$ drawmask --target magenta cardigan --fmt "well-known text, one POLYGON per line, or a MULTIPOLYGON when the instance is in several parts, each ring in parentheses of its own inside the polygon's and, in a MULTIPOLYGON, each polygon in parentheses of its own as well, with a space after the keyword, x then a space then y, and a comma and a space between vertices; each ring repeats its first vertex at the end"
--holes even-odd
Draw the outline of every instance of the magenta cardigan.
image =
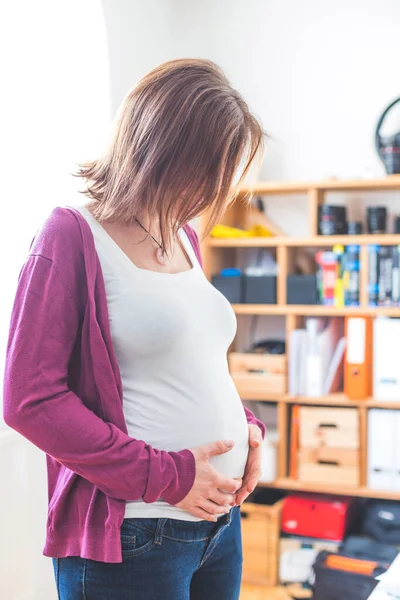
MULTIPOLYGON (((47 454, 49 507, 44 555, 57 558, 75 556, 111 563, 121 562, 120 528, 124 518, 126 501, 142 499, 150 504, 161 497, 170 504, 177 504, 190 491, 195 475, 195 460, 188 448, 178 452, 161 451, 129 436, 124 418, 121 379, 111 339, 104 282, 90 227, 80 213, 72 209, 57 208, 51 215, 33 242, 29 256, 21 272, 12 316, 7 354, 4 388, 4 420, 47 454)), ((198 240, 193 230, 187 226, 186 231, 200 261, 198 240)), ((258 424, 265 434, 264 426, 245 408, 248 422, 258 424)))

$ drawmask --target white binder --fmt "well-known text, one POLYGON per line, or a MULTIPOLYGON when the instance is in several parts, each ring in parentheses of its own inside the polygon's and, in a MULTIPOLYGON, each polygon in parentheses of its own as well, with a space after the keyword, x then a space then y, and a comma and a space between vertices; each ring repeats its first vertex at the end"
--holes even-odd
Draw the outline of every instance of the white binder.
MULTIPOLYGON (((377 409, 370 409, 368 412, 368 487, 372 489, 381 490, 396 490, 396 449, 400 451, 400 447, 396 437, 396 433, 399 416, 395 410, 377 409)), ((399 487, 400 485, 400 475, 399 478, 399 487)))

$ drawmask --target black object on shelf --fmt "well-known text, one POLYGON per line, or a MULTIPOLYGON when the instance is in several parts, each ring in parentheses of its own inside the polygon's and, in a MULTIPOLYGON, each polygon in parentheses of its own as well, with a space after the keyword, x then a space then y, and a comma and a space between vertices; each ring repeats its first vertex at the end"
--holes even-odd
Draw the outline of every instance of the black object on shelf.
POLYGON ((387 227, 387 211, 386 207, 382 206, 376 206, 372 207, 368 207, 367 212, 367 221, 368 233, 373 234, 377 234, 386 233, 387 227))
POLYGON ((319 303, 318 298, 317 279, 316 275, 288 275, 287 280, 287 304, 304 305, 314 305, 319 303))
POLYGON ((380 565, 375 569, 371 575, 367 575, 355 572, 338 570, 331 568, 326 565, 326 561, 330 553, 323 551, 319 553, 313 566, 315 581, 313 586, 314 590, 313 600, 367 600, 379 582, 374 578, 385 572, 386 568, 380 565))
POLYGON ((400 216, 398 216, 395 218, 394 229, 394 233, 399 234, 400 232, 400 216))
POLYGON ((363 233, 363 227, 362 222, 353 221, 349 221, 347 224, 347 233, 350 235, 358 235, 363 233))
POLYGON ((231 276, 214 275, 212 278, 212 283, 216 289, 218 289, 227 299, 230 303, 234 304, 238 304, 242 303, 243 299, 243 277, 239 275, 235 276, 231 276))
POLYGON ((400 546, 400 505, 398 501, 374 500, 370 500, 366 506, 363 518, 362 533, 372 537, 378 542, 400 546))
POLYGON ((322 235, 339 235, 347 233, 346 220, 346 207, 341 205, 333 205, 321 204, 318 209, 318 232, 322 235))
POLYGON ((250 353, 266 354, 279 355, 284 355, 286 350, 286 344, 284 340, 268 339, 266 340, 262 340, 256 343, 251 346, 250 353))
POLYGON ((400 131, 390 136, 380 136, 380 130, 384 120, 389 111, 398 103, 400 102, 400 97, 398 97, 385 109, 378 122, 375 135, 375 143, 377 151, 383 163, 388 174, 400 174, 400 131))
POLYGON ((277 300, 277 277, 274 275, 243 275, 243 281, 244 297, 243 299, 244 303, 253 304, 276 304, 277 300))

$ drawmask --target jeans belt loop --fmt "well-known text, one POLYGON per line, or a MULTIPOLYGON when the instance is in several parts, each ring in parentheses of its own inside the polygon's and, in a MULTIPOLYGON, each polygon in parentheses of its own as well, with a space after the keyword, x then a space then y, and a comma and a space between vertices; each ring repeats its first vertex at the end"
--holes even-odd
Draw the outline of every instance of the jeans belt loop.
POLYGON ((155 533, 155 537, 154 541, 156 545, 161 545, 162 541, 163 533, 167 519, 165 518, 159 518, 158 521, 155 533))

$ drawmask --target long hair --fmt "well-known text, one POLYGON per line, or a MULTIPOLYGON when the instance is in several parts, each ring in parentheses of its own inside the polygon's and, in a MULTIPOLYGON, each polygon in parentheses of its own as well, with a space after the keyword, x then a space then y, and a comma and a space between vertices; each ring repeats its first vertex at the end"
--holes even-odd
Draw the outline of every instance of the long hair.
POLYGON ((230 84, 224 73, 212 61, 197 59, 180 59, 161 64, 138 82, 127 95, 119 111, 111 144, 103 156, 80 167, 77 175, 86 180, 85 194, 92 200, 91 209, 98 221, 111 221, 129 225, 137 218, 159 219, 162 246, 168 249, 178 229, 207 210, 210 228, 218 221, 227 206, 234 198, 254 158, 263 145, 263 130, 241 96, 230 84))

